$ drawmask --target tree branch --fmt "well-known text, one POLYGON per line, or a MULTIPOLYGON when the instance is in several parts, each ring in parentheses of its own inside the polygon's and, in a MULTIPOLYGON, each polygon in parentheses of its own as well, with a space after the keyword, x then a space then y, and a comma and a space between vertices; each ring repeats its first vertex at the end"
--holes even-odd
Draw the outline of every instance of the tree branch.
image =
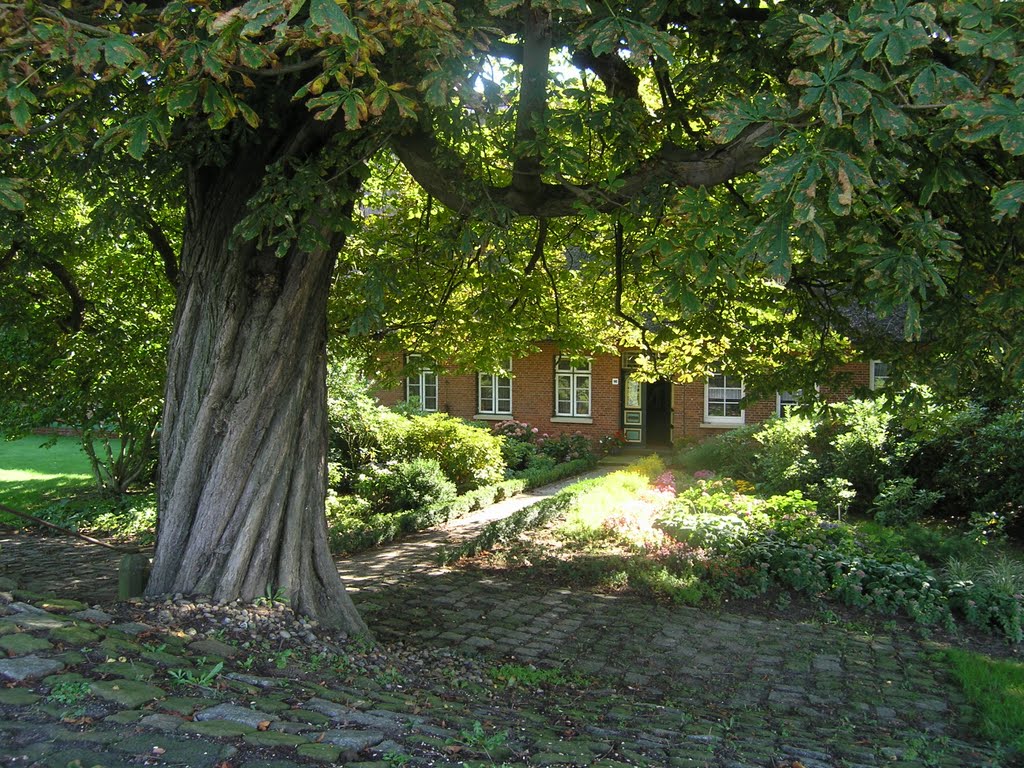
POLYGON ((71 307, 69 313, 59 324, 69 332, 78 332, 83 325, 86 303, 71 273, 59 262, 49 259, 43 261, 42 265, 54 276, 67 293, 71 301, 71 307))
POLYGON ((163 230, 147 211, 143 213, 142 228, 153 247, 163 262, 165 276, 172 287, 177 287, 178 277, 178 266, 177 255, 163 230))
POLYGON ((538 125, 542 123, 546 112, 548 74, 551 44, 550 16, 547 11, 533 8, 528 1, 523 8, 524 17, 523 68, 515 130, 515 157, 512 173, 512 187, 522 195, 533 195, 541 186, 541 162, 536 148, 529 146, 536 141, 538 125))
POLYGON ((626 62, 620 57, 614 54, 608 53, 596 55, 589 49, 578 49, 573 52, 571 59, 572 64, 580 69, 590 69, 603 82, 606 91, 612 98, 631 99, 639 99, 639 91, 640 79, 626 62))
MULTIPOLYGON (((531 257, 524 270, 523 276, 525 289, 525 280, 530 276, 545 253, 545 248, 548 232, 548 221, 542 218, 538 220, 538 230, 537 237, 531 257)), ((510 312, 516 308, 523 294, 519 294, 511 303, 509 307, 510 312)))
POLYGON ((431 134, 420 128, 391 140, 392 149, 413 177, 426 191, 453 211, 462 214, 474 211, 479 215, 489 208, 496 213, 504 209, 520 215, 552 218, 578 214, 579 205, 591 206, 603 212, 612 211, 660 186, 695 187, 713 187, 755 169, 763 158, 770 154, 777 132, 771 124, 759 124, 748 127, 733 142, 708 150, 688 151, 668 142, 641 164, 621 174, 615 192, 610 192, 595 184, 576 185, 538 183, 528 194, 512 186, 498 187, 475 183, 461 158, 440 145, 431 134))
POLYGON ((14 258, 20 249, 21 244, 17 241, 12 244, 7 253, 0 257, 0 272, 5 271, 10 264, 12 263, 14 258))

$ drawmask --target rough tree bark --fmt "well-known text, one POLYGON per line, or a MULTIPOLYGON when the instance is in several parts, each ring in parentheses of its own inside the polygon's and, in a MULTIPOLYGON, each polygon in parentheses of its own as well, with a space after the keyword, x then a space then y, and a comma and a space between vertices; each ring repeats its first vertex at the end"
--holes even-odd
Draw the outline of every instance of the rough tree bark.
POLYGON ((178 284, 178 303, 170 346, 161 450, 160 519, 154 565, 146 593, 153 595, 179 592, 209 595, 218 600, 252 600, 269 589, 284 592, 293 610, 317 619, 324 626, 357 633, 366 629, 342 583, 329 551, 324 510, 328 427, 326 417, 326 311, 330 281, 341 237, 312 252, 296 248, 280 259, 253 243, 236 243, 232 232, 264 175, 264 158, 239 153, 236 163, 226 168, 193 168, 187 176, 188 210, 178 284))

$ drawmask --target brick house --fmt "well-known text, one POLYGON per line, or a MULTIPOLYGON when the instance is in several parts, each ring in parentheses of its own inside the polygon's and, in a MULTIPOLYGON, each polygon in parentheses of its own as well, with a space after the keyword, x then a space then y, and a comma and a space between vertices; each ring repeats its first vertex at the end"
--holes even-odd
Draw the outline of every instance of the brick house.
MULTIPOLYGON (((442 411, 465 419, 494 422, 515 418, 550 434, 578 431, 593 439, 621 432, 627 443, 658 448, 685 440, 698 441, 718 432, 765 420, 795 401, 793 393, 778 393, 774 399, 749 402, 742 407, 743 385, 741 377, 719 374, 706 380, 679 384, 666 380, 642 384, 630 376, 632 354, 599 354, 583 359, 561 357, 555 344, 545 341, 538 352, 511 361, 511 378, 488 374, 451 374, 425 367, 411 373, 400 386, 377 393, 382 404, 393 405, 415 397, 425 411, 442 411)), ((885 379, 886 367, 878 361, 851 364, 841 369, 850 379, 845 389, 825 392, 826 399, 837 402, 850 396, 856 388, 876 387, 885 379)), ((416 355, 409 355, 406 362, 414 367, 416 355)))

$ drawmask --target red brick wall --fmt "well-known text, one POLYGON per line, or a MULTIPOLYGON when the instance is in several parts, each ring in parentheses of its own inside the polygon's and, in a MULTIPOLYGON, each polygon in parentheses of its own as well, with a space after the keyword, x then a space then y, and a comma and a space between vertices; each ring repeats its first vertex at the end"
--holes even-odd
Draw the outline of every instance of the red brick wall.
MULTIPOLYGON (((621 358, 616 355, 596 355, 591 359, 592 415, 589 424, 582 421, 564 422, 554 421, 554 363, 559 349, 550 342, 540 343, 541 351, 512 362, 512 418, 526 422, 551 435, 578 431, 594 439, 621 431, 621 358)), ((732 428, 728 425, 709 425, 704 423, 704 382, 698 381, 673 386, 672 441, 701 440, 732 428)), ((439 410, 467 419, 474 419, 477 407, 476 375, 447 373, 442 370, 437 381, 439 410)), ((839 371, 849 375, 849 383, 833 390, 822 389, 827 401, 838 402, 852 395, 855 388, 866 388, 869 383, 869 364, 861 362, 846 365, 839 371)), ((746 404, 744 424, 758 423, 776 414, 776 400, 772 398, 746 404)), ((384 405, 393 405, 405 399, 404 385, 377 394, 384 405)))
MULTIPOLYGON (((594 439, 619 431, 621 419, 621 384, 612 384, 612 380, 621 381, 620 356, 598 355, 591 358, 591 416, 589 420, 554 421, 554 367, 558 349, 552 342, 540 343, 541 351, 512 361, 512 418, 526 422, 551 435, 580 432, 594 439)), ((438 396, 439 410, 471 420, 476 416, 477 403, 476 374, 449 374, 441 370, 438 382, 438 396)), ((405 399, 404 384, 394 389, 378 392, 378 399, 385 405, 393 405, 405 399)))
MULTIPOLYGON (((674 415, 673 441, 686 440, 701 440, 731 428, 726 425, 704 425, 704 381, 697 381, 675 386, 673 399, 674 415)), ((827 402, 840 402, 852 396, 856 389, 868 388, 870 368, 867 362, 856 362, 840 367, 839 372, 848 375, 847 383, 832 389, 822 387, 822 392, 827 402)), ((776 414, 777 402, 772 398, 748 403, 745 409, 744 424, 759 423, 776 414)))

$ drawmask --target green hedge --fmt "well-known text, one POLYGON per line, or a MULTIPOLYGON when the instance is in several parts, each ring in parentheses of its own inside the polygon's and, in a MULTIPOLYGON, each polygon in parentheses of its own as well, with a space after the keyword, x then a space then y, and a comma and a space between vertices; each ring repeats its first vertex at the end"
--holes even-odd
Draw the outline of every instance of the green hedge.
POLYGON ((406 535, 457 519, 477 510, 516 495, 526 490, 549 484, 592 468, 596 462, 590 458, 563 463, 547 470, 527 470, 510 479, 470 491, 446 503, 390 514, 366 514, 366 505, 349 497, 329 496, 327 504, 331 550, 337 554, 350 554, 389 542, 406 535))

